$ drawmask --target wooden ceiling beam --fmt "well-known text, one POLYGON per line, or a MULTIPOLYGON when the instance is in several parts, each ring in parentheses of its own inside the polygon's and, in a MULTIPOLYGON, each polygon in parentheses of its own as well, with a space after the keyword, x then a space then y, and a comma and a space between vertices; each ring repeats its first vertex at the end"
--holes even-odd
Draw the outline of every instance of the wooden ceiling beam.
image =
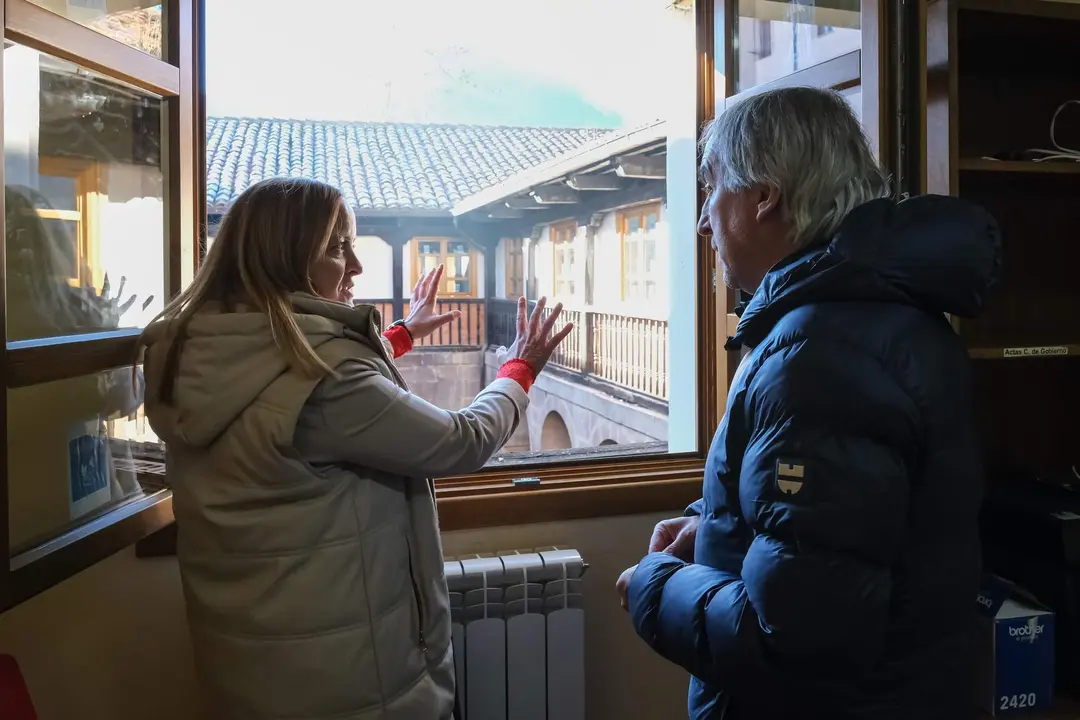
POLYGON ((595 175, 585 174, 575 174, 568 179, 567 184, 570 188, 576 191, 615 191, 622 188, 622 184, 617 176, 610 174, 595 175))
POLYGON ((534 189, 530 195, 541 205, 572 204, 578 203, 580 199, 576 191, 564 185, 545 185, 534 189))
POLYGON ((666 156, 662 155, 654 156, 638 156, 621 157, 616 160, 616 176, 624 178, 659 179, 666 179, 666 156))

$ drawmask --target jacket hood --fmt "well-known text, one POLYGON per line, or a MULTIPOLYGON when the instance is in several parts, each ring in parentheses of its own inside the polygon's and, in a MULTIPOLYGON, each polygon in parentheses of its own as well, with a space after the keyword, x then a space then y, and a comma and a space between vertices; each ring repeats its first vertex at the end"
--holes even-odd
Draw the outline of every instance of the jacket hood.
POLYGON ((1001 272, 1001 237, 996 221, 982 208, 954 197, 925 195, 898 202, 888 199, 874 200, 856 208, 845 218, 832 240, 814 244, 778 263, 765 277, 745 309, 729 348, 758 345, 785 314, 802 305, 823 302, 882 302, 912 305, 931 313, 947 313, 970 318, 981 312, 999 280, 1001 272))
MULTIPOLYGON (((179 363, 173 404, 162 403, 159 393, 168 345, 166 323, 159 321, 145 330, 147 347, 144 364, 146 383, 146 413, 155 432, 168 444, 204 447, 211 443, 280 376, 289 371, 281 350, 275 344, 267 316, 260 312, 222 312, 220 307, 211 305, 191 318, 179 363)), ((381 354, 386 352, 379 335, 380 315, 372 305, 352 307, 297 292, 290 297, 298 326, 314 349, 335 338, 348 337, 368 345, 381 354)))

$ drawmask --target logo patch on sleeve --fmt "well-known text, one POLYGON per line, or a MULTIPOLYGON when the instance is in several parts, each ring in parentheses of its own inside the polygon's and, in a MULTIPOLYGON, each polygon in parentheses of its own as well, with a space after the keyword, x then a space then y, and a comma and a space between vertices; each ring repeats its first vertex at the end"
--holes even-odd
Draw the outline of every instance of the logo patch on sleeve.
POLYGON ((807 477, 805 465, 801 462, 790 459, 782 458, 777 460, 775 470, 775 480, 777 488, 785 495, 796 495, 802 490, 807 477))

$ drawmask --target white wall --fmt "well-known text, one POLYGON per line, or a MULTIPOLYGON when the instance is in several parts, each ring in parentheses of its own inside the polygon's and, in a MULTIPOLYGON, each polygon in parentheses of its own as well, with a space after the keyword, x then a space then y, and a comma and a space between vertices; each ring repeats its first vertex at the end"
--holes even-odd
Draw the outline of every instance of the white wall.
MULTIPOLYGON (((198 720, 204 717, 188 636, 178 569, 174 559, 139 560, 127 549, 0 616, 0 652, 13 654, 21 666, 40 720, 142 720, 198 720)), ((687 674, 653 654, 636 636, 613 588, 620 571, 640 560, 655 522, 682 510, 674 507, 667 513, 484 529, 443 533, 447 556, 554 545, 577 548, 591 566, 585 577, 587 717, 597 720, 615 719, 685 720, 687 674)))
POLYGON ((377 236, 357 236, 355 243, 355 251, 363 267, 363 273, 354 284, 354 298, 360 300, 389 299, 393 297, 393 251, 390 245, 377 236))

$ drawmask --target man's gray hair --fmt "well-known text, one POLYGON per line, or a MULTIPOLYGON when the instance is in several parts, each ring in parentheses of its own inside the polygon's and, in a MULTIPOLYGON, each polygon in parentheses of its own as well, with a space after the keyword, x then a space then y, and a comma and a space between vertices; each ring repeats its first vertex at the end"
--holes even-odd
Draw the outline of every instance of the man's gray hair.
POLYGON ((704 181, 730 191, 765 185, 779 188, 782 214, 794 224, 794 244, 799 247, 814 239, 831 237, 849 212, 863 203, 891 195, 888 178, 875 159, 860 123, 845 99, 836 92, 806 87, 792 87, 762 92, 738 102, 705 127, 701 140, 701 173, 704 181))

